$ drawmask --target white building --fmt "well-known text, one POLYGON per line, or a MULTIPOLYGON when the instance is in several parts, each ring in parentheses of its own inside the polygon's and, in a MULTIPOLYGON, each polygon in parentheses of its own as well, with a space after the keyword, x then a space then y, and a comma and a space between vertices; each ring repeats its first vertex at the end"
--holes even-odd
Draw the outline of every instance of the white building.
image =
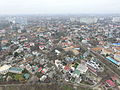
POLYGON ((55 51, 57 54, 58 56, 61 52, 59 50, 55 50, 55 51))
POLYGON ((4 65, 0 67, 0 74, 6 74, 9 70, 11 66, 12 65, 4 65))
POLYGON ((83 23, 89 24, 96 23, 98 19, 94 17, 85 17, 87 18, 83 17, 85 18, 80 18, 80 22, 83 23))
POLYGON ((88 69, 87 64, 79 64, 76 69, 80 71, 81 74, 85 74, 86 73, 88 69))
POLYGON ((47 77, 48 76, 44 75, 40 78, 40 81, 44 81, 47 77))
POLYGON ((120 22, 120 17, 113 17, 112 21, 115 22, 120 22))

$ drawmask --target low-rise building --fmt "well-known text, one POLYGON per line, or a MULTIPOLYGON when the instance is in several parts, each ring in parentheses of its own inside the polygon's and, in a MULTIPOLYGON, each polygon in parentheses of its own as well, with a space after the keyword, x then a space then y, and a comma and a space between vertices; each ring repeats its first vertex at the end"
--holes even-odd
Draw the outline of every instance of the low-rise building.
POLYGON ((14 73, 21 74, 23 70, 20 68, 15 67, 11 67, 9 70, 9 72, 14 73))
POLYGON ((44 81, 47 77, 48 76, 44 75, 40 78, 40 81, 44 81))
POLYGON ((0 67, 0 74, 7 74, 5 73, 9 72, 9 70, 11 67, 11 65, 4 65, 0 67))
POLYGON ((88 69, 87 64, 79 64, 76 69, 80 71, 81 74, 85 74, 86 73, 88 69))
POLYGON ((103 48, 101 54, 108 55, 112 54, 113 52, 113 50, 107 49, 104 48, 104 50, 103 48))
POLYGON ((115 54, 114 56, 114 60, 115 59, 118 61, 120 61, 120 54, 115 54))

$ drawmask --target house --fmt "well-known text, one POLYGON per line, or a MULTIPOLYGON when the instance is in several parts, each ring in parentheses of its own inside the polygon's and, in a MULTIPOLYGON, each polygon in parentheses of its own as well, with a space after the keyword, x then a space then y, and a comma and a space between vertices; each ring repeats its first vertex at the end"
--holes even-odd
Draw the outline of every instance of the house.
POLYGON ((83 54, 83 58, 86 58, 89 54, 90 56, 90 51, 89 50, 87 51, 83 54))
POLYGON ((94 74, 97 75, 96 73, 98 71, 92 67, 88 65, 88 70, 94 74))
POLYGON ((29 46, 34 46, 36 45, 32 42, 28 43, 31 45, 29 46))
POLYGON ((2 39, 1 44, 5 44, 8 43, 8 40, 3 40, 2 39))
POLYGON ((31 74, 26 73, 23 75, 25 79, 29 79, 30 75, 31 74))
POLYGON ((65 60, 68 61, 72 62, 78 59, 76 58, 78 57, 65 57, 65 60))
POLYGON ((9 72, 9 70, 11 67, 11 65, 4 65, 0 67, 0 74, 7 74, 5 73, 9 72))
POLYGON ((60 51, 56 49, 55 52, 55 54, 56 52, 58 56, 61 52, 60 51))
POLYGON ((77 77, 76 79, 75 77, 75 82, 79 84, 82 80, 81 77, 77 77))
POLYGON ((96 75, 97 75, 97 72, 102 72, 104 69, 98 60, 94 59, 92 59, 86 62, 86 63, 89 71, 96 75))
POLYGON ((116 86, 114 82, 111 80, 107 80, 105 81, 108 86, 111 87, 115 87, 116 86))
POLYGON ((19 48, 17 49, 12 53, 18 52, 19 53, 23 51, 23 48, 19 48))
POLYGON ((44 49, 47 47, 44 45, 39 45, 39 49, 43 50, 44 49))
POLYGON ((9 48, 5 46, 4 47, 3 45, 2 50, 7 50, 9 48))
POLYGON ((118 46, 113 47, 111 48, 115 51, 113 52, 120 53, 120 47, 118 46))
POLYGON ((32 66, 32 70, 36 72, 36 70, 37 72, 39 68, 37 67, 39 66, 32 66))
POLYGON ((44 75, 40 78, 40 81, 44 81, 47 77, 48 76, 44 75))
POLYGON ((105 45, 107 43, 104 41, 99 41, 100 46, 101 45, 105 45))
POLYGON ((38 56, 40 54, 36 51, 32 51, 32 54, 38 56))
POLYGON ((30 64, 27 64, 26 67, 27 70, 29 71, 31 68, 30 64))
POLYGON ((86 73, 88 69, 87 64, 79 64, 76 69, 80 71, 81 74, 85 74, 86 73))
POLYGON ((79 51, 74 49, 71 51, 75 54, 73 55, 78 55, 79 53, 79 51))
POLYGON ((38 70, 38 72, 42 71, 42 67, 41 66, 38 70))
POLYGON ((114 59, 118 61, 120 61, 120 54, 114 54, 114 59))
POLYGON ((80 71, 76 69, 73 73, 73 77, 79 77, 80 75, 80 71))
POLYGON ((85 74, 86 73, 88 69, 87 65, 82 63, 83 64, 79 64, 76 69, 75 69, 73 73, 73 77, 77 77, 77 79, 80 75, 81 74, 85 74))
POLYGON ((82 40, 81 42, 85 44, 89 43, 88 42, 87 40, 82 40))
POLYGON ((108 55, 113 54, 113 50, 109 49, 104 49, 106 48, 102 49, 102 50, 101 54, 108 55))
POLYGON ((55 64, 58 68, 61 64, 62 65, 60 60, 55 60, 55 64))
POLYGON ((25 67, 22 63, 19 67, 22 69, 25 69, 25 67))
POLYGON ((53 78, 53 75, 57 72, 54 71, 52 71, 48 73, 47 74, 49 78, 53 78))
POLYGON ((43 74, 47 73, 48 69, 49 68, 43 68, 42 72, 43 74))
POLYGON ((62 45, 62 47, 68 47, 69 45, 69 43, 61 43, 62 45))
POLYGON ((66 51, 70 51, 75 47, 71 46, 70 47, 62 48, 66 51))
POLYGON ((92 48, 92 50, 97 51, 102 51, 103 48, 101 47, 94 47, 96 48, 92 48))
POLYGON ((70 66, 66 65, 64 68, 65 73, 66 72, 70 70, 70 66))
POLYGON ((28 40, 27 38, 23 37, 21 39, 20 37, 20 42, 22 42, 28 40))
POLYGON ((71 47, 62 48, 66 51, 71 51, 75 54, 73 55, 78 55, 79 53, 80 48, 76 48, 73 46, 69 46, 71 47))
POLYGON ((76 50, 80 50, 80 48, 73 48, 76 50))

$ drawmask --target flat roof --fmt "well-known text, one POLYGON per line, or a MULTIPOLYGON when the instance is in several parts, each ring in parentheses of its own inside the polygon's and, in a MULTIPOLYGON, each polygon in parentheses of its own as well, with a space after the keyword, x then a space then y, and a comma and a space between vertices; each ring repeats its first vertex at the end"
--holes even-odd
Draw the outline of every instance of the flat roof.
POLYGON ((119 63, 119 62, 110 57, 106 57, 107 59, 114 63, 118 65, 119 63))
POLYGON ((11 67, 10 70, 17 71, 22 71, 22 69, 21 68, 11 67))
POLYGON ((106 84, 107 82, 110 86, 115 87, 115 83, 111 80, 106 80, 106 84))
POLYGON ((111 45, 120 45, 120 43, 114 43, 111 45))
POLYGON ((12 66, 10 65, 4 65, 0 67, 0 72, 6 70, 7 70, 12 66))

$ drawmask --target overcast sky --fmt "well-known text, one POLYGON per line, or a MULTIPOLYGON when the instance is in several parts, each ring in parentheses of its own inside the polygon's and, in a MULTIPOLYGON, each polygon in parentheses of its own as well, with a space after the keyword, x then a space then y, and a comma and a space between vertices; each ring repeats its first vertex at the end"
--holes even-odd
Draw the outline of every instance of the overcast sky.
POLYGON ((91 13, 95 14, 98 13, 96 14, 103 13, 101 14, 114 13, 120 13, 120 0, 0 0, 0 14, 82 14, 80 13, 85 14, 90 14, 88 13, 93 14, 91 13))

